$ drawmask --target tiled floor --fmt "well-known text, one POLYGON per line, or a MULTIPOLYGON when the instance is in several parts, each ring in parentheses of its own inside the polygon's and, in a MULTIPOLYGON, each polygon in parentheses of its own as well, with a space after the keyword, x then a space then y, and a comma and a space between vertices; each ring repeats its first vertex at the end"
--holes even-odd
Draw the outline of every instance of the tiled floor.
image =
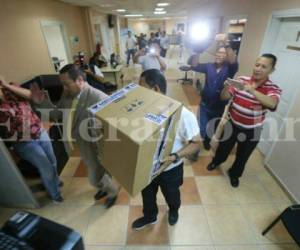
MULTIPOLYGON (((60 205, 54 205, 50 204, 40 209, 29 210, 40 215, 71 227, 80 232, 83 237, 87 250, 238 250, 293 250, 298 248, 280 223, 265 237, 261 237, 261 231, 287 206, 291 204, 290 200, 263 166, 263 157, 258 151, 254 152, 248 163, 239 188, 233 189, 229 183, 226 171, 234 159, 234 155, 230 156, 227 162, 217 171, 209 172, 205 169, 211 158, 210 152, 202 150, 198 162, 191 164, 186 160, 183 186, 181 187, 182 205, 179 212, 179 222, 174 226, 169 226, 167 222, 167 206, 160 191, 158 195, 159 212, 158 223, 140 231, 132 231, 131 226, 132 221, 142 215, 142 205, 141 194, 131 198, 122 188, 115 206, 107 210, 103 207, 103 200, 96 202, 92 198, 96 191, 88 182, 84 165, 79 157, 74 157, 70 159, 61 176, 64 182, 63 193, 66 202, 60 205)), ((199 98, 194 88, 190 86, 177 84, 174 78, 183 76, 172 68, 166 74, 168 78, 168 95, 179 100, 196 112, 199 98)), ((138 67, 127 68, 126 83, 136 79, 140 71, 138 67)), ((17 209, 0 208, 0 225, 17 209)), ((175 68, 176 63, 172 62, 175 68)))

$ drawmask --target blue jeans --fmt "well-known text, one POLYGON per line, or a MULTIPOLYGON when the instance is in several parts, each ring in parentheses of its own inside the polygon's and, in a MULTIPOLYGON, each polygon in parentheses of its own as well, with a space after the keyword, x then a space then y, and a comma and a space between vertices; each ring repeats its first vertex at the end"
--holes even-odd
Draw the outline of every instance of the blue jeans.
POLYGON ((203 140, 208 140, 209 142, 220 120, 216 118, 221 118, 224 111, 224 108, 219 110, 212 109, 210 108, 202 102, 201 102, 199 107, 198 114, 200 130, 200 134, 203 140), (200 110, 200 114, 199 116, 199 112, 200 110))
POLYGON ((135 49, 130 49, 128 50, 127 51, 127 67, 129 65, 130 57, 132 57, 133 58, 135 54, 135 49))
POLYGON ((57 172, 57 164, 56 159, 49 136, 45 130, 42 130, 41 133, 40 138, 35 140, 20 142, 16 143, 13 147, 17 154, 23 159, 27 161, 37 168, 40 174, 43 183, 48 193, 52 199, 57 199, 60 195, 59 184, 59 180, 57 172))

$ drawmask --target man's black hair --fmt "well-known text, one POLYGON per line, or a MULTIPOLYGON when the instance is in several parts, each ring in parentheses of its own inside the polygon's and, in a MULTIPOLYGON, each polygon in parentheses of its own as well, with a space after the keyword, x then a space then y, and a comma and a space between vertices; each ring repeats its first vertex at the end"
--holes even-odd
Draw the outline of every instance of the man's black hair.
POLYGON ((68 73, 68 76, 74 81, 76 81, 79 76, 81 76, 85 82, 86 80, 86 74, 81 70, 79 65, 73 64, 67 64, 58 72, 61 74, 68 73))
POLYGON ((276 65, 277 61, 277 57, 274 55, 270 53, 266 53, 260 56, 263 57, 270 59, 272 62, 272 68, 274 69, 276 65))
POLYGON ((146 78, 145 79, 145 81, 150 88, 153 88, 157 85, 162 93, 165 94, 166 94, 167 87, 167 83, 165 78, 161 71, 157 69, 150 69, 143 72, 140 77, 146 78))

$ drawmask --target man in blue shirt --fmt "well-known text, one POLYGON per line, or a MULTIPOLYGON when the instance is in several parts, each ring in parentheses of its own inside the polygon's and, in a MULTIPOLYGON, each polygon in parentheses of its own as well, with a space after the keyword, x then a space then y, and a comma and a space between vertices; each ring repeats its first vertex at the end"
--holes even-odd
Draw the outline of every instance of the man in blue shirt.
POLYGON ((225 107, 227 103, 225 100, 225 102, 220 100, 220 94, 223 88, 224 81, 228 78, 233 78, 238 70, 238 64, 235 53, 232 49, 227 41, 226 35, 222 34, 218 34, 216 37, 216 41, 218 42, 218 47, 216 52, 215 61, 212 63, 198 63, 199 56, 197 55, 192 56, 189 60, 191 64, 192 70, 197 72, 204 73, 206 76, 205 86, 204 87, 201 95, 200 112, 200 120, 199 124, 200 128, 200 133, 203 140, 203 144, 206 150, 210 150, 210 140, 213 133, 218 123, 216 119, 221 118, 225 107))

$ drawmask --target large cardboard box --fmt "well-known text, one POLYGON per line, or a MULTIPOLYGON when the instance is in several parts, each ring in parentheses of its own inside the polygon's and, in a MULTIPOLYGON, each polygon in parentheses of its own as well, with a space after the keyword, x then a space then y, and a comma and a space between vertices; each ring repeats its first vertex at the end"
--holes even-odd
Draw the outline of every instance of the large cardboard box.
POLYGON ((161 164, 162 159, 170 154, 172 149, 178 121, 180 117, 181 113, 182 104, 168 97, 148 89, 135 84, 130 84, 104 100, 96 104, 90 108, 90 112, 97 117, 101 124, 103 131, 103 137, 100 141, 100 146, 101 152, 99 152, 102 163, 109 173, 114 176, 119 183, 133 196, 139 192, 150 183, 152 179, 162 172, 166 166, 161 164))

